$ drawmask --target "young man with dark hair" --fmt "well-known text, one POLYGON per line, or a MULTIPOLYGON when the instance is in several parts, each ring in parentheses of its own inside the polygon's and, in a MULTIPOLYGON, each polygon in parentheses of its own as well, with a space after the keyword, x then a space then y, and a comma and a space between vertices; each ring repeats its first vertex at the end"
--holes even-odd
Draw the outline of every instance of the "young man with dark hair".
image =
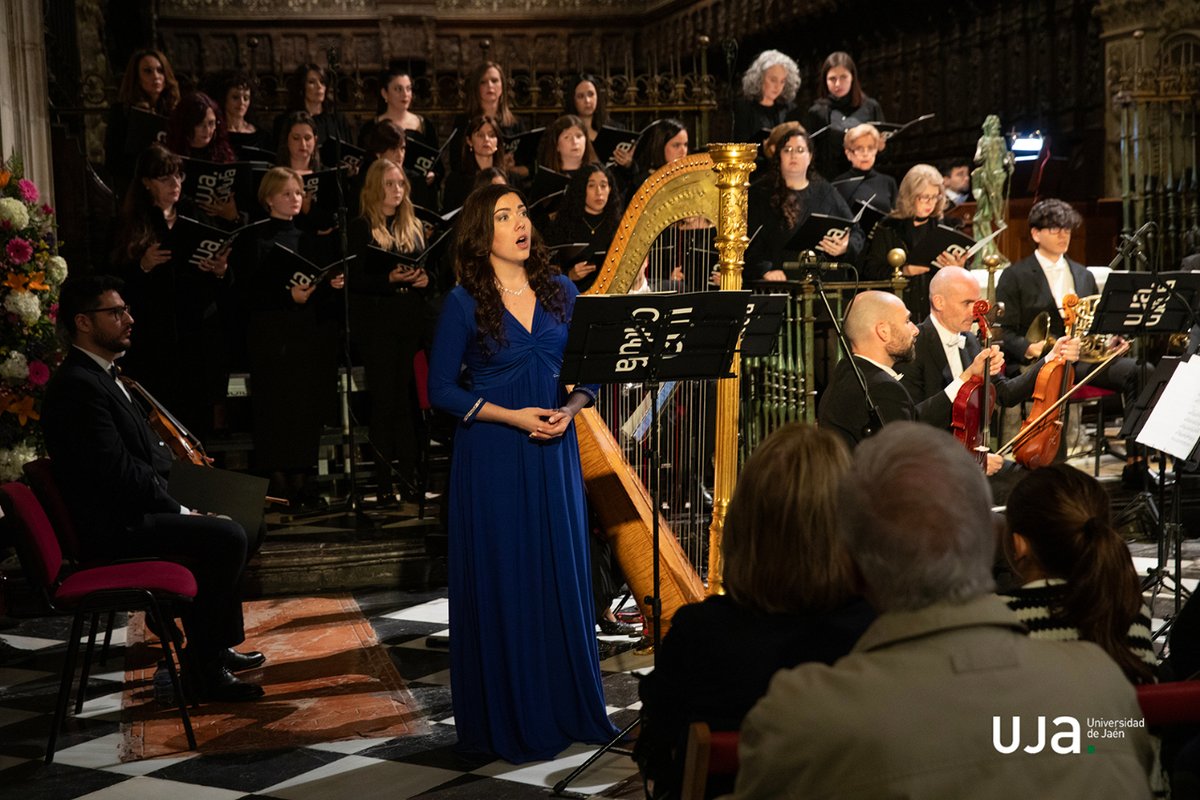
POLYGON ((61 289, 57 330, 69 351, 47 387, 41 421, 54 474, 88 555, 113 559, 148 557, 177 561, 192 570, 197 582, 196 600, 182 612, 190 654, 199 674, 193 675, 200 696, 210 700, 231 701, 251 700, 263 695, 260 686, 242 681, 232 672, 260 666, 266 659, 260 652, 238 653, 231 648, 244 639, 240 583, 247 555, 247 537, 239 523, 186 508, 168 494, 167 481, 172 459, 170 449, 148 425, 145 413, 118 378, 116 362, 128 348, 135 319, 121 295, 122 282, 106 275, 70 278, 61 289))

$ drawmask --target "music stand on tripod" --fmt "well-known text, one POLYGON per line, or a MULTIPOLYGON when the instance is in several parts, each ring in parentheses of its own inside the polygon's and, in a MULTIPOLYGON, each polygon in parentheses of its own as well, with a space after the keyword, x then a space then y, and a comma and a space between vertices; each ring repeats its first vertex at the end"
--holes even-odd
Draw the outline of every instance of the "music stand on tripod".
MULTIPOLYGON (((1179 388, 1192 368, 1185 369, 1178 380, 1174 377, 1183 361, 1166 357, 1143 383, 1142 389, 1132 407, 1126 410, 1120 437, 1133 440, 1159 452, 1158 507, 1147 492, 1142 492, 1135 501, 1148 507, 1155 520, 1158 562, 1143 581, 1143 590, 1152 590, 1151 605, 1169 578, 1173 582, 1176 614, 1182 605, 1181 558, 1180 459, 1189 464, 1195 458, 1194 445, 1184 451, 1182 440, 1163 435, 1168 427, 1179 437, 1187 434, 1188 410, 1186 401, 1178 397, 1179 388), (1170 522, 1157 511, 1166 507, 1166 457, 1168 453, 1176 457, 1170 522), (1166 568, 1173 548, 1175 557, 1174 575, 1166 568), (1172 383, 1176 387, 1166 394, 1172 383), (1161 402, 1165 394, 1168 402, 1161 402)), ((1195 322, 1196 299, 1200 292, 1200 274, 1184 272, 1159 273, 1113 273, 1109 277, 1094 316, 1092 332, 1122 334, 1127 336, 1154 333, 1176 333, 1188 330, 1195 322)), ((1169 621, 1154 636, 1162 636, 1170 627, 1169 621)))
MULTIPOLYGON (((767 338, 774 339, 783 317, 784 302, 773 298, 753 295, 748 291, 617 295, 582 295, 576 301, 559 377, 567 384, 644 383, 652 401, 647 451, 652 505, 652 594, 643 601, 651 610, 652 638, 655 655, 661 642, 660 553, 660 499, 658 400, 661 381, 704 380, 728 377, 739 338, 745 333, 756 355, 767 338)), ((636 719, 552 788, 557 797, 601 756, 616 747, 640 721, 636 719)))

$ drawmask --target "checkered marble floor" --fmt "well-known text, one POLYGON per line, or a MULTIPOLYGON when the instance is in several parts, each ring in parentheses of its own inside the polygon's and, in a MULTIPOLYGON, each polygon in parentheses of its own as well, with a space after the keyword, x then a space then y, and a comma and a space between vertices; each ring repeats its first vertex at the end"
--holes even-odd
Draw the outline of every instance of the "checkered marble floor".
MULTIPOLYGON (((70 620, 34 620, 0 630, 0 799, 123 800, 276 798, 288 800, 429 798, 433 800, 542 798, 548 796, 553 786, 598 748, 574 745, 553 761, 519 765, 456 753, 449 684, 449 652, 426 643, 430 636, 448 632, 445 590, 422 593, 379 591, 355 593, 355 597, 430 723, 428 734, 404 738, 342 741, 281 751, 226 755, 192 755, 124 763, 119 760, 121 686, 124 658, 124 628, 117 628, 108 663, 94 666, 82 715, 70 715, 52 766, 42 762, 70 620)), ((602 661, 606 698, 613 723, 622 728, 635 718, 638 707, 635 673, 650 669, 651 658, 624 652, 602 661)), ((570 787, 568 797, 641 797, 634 763, 625 755, 605 754, 570 787)), ((631 640, 601 637, 615 642, 631 640)))

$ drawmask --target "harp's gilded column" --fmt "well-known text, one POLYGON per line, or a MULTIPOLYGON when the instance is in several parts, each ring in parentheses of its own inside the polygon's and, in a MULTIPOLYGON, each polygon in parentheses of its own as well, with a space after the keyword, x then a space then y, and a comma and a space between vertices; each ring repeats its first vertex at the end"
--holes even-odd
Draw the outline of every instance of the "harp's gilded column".
MULTIPOLYGON (((749 175, 754 170, 757 144, 710 144, 707 151, 714 163, 719 191, 716 248, 718 252, 721 290, 740 290, 742 286, 742 268, 749 239, 747 232, 747 215, 749 175)), ((739 423, 740 377, 740 357, 735 354, 732 366, 733 377, 719 380, 717 385, 714 466, 713 516, 710 531, 709 565, 708 572, 710 594, 723 592, 721 544, 726 511, 736 482, 739 423)))

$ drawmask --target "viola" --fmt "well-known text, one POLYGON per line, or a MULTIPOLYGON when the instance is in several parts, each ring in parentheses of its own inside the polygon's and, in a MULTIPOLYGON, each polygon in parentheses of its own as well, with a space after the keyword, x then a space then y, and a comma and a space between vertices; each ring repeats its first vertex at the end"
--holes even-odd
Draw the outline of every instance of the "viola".
MULTIPOLYGON (((979 461, 982 467, 986 468, 987 456, 990 451, 988 436, 990 421, 995 409, 996 393, 990 379, 991 356, 987 356, 984 364, 983 377, 972 376, 959 390, 952 407, 952 433, 979 461)), ((979 327, 979 333, 985 350, 991 347, 991 330, 986 316, 991 308, 987 300, 977 300, 971 311, 979 327)))
POLYGON ((200 440, 193 434, 140 384, 134 379, 121 375, 120 380, 132 393, 136 392, 145 402, 147 410, 147 421, 152 430, 163 440, 172 451, 176 458, 200 466, 211 466, 212 460, 208 457, 200 440))
MULTIPOLYGON (((1033 403, 1029 415, 1023 424, 1013 449, 1014 461, 1031 470, 1041 468, 1053 463, 1060 448, 1063 426, 1062 415, 1065 404, 1062 400, 1070 395, 1075 382, 1074 366, 1061 355, 1048 361, 1040 368, 1032 396, 1033 403)), ((1075 308, 1079 301, 1077 295, 1069 294, 1063 298, 1063 317, 1067 337, 1074 337, 1077 317, 1075 308)))

